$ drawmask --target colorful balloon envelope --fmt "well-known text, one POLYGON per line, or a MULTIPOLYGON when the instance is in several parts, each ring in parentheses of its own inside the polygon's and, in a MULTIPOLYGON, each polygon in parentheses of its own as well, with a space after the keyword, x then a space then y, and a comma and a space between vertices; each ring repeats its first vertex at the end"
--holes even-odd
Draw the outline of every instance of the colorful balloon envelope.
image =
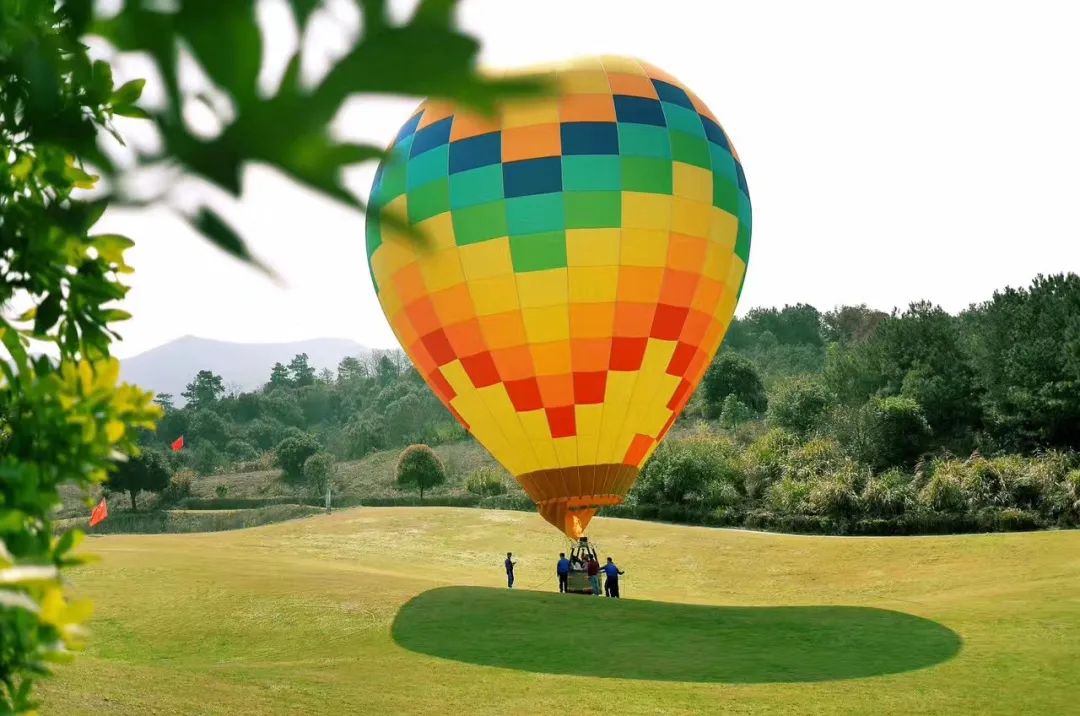
POLYGON ((642 466, 675 422, 721 343, 742 287, 750 248, 751 210, 744 173, 731 141, 703 102, 670 75, 632 58, 581 59, 546 72, 557 88, 556 96, 506 101, 490 119, 435 101, 424 102, 400 130, 374 179, 367 218, 367 248, 374 285, 389 322, 416 367, 454 416, 514 475, 546 519, 573 538, 579 537, 598 508, 622 502, 642 466), (403 221, 419 229, 427 240, 419 245, 402 231, 403 221))

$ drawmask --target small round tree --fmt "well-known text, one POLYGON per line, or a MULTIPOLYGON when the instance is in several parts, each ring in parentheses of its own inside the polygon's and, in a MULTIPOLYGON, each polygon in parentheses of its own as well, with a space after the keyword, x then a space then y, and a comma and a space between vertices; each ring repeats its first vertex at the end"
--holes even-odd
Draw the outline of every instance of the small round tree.
POLYGON ((303 470, 305 461, 319 450, 319 444, 314 437, 305 433, 299 432, 283 439, 278 445, 275 451, 276 464, 283 469, 286 477, 289 481, 298 482, 304 477, 303 470))
POLYGON ((401 454, 398 461, 396 471, 396 481, 398 486, 406 488, 417 488, 422 502, 424 490, 445 483, 446 479, 445 470, 442 463, 429 446, 421 444, 415 444, 407 447, 401 454))
POLYGON ((929 443, 931 431, 920 405, 911 398, 892 396, 873 399, 862 407, 860 417, 862 432, 865 437, 864 460, 879 470, 897 466, 909 467, 917 461, 929 443))
POLYGON ((752 417, 752 413, 749 407, 744 404, 732 393, 724 399, 720 416, 721 425, 726 428, 733 429, 746 422, 752 417))
POLYGON ((141 491, 161 493, 169 484, 171 474, 165 459, 160 453, 150 450, 144 450, 137 456, 129 457, 126 461, 118 463, 114 472, 109 475, 106 486, 110 491, 130 493, 132 512, 137 510, 136 495, 141 491))
POLYGON ((307 458, 303 466, 304 479, 314 495, 320 496, 325 494, 335 470, 336 461, 330 453, 324 452, 319 452, 307 458))
POLYGON ((725 351, 717 355, 707 371, 701 382, 706 410, 711 417, 717 417, 721 414, 725 398, 732 394, 753 412, 760 415, 768 408, 768 400, 763 383, 754 365, 747 359, 734 353, 725 351))
POLYGON ((808 437, 824 423, 834 402, 833 398, 821 384, 810 380, 801 379, 789 382, 782 387, 769 406, 769 423, 802 437, 808 437))

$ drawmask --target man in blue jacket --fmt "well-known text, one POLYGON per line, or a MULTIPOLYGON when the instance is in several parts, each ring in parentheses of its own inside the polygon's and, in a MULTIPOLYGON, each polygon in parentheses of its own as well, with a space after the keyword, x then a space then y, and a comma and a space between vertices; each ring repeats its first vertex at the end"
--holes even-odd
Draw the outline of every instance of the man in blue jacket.
POLYGON ((603 568, 606 576, 604 589, 606 597, 619 598, 619 575, 625 574, 613 562, 612 558, 609 555, 607 562, 603 568))
POLYGON ((570 569, 570 561, 566 558, 565 553, 560 553, 560 557, 557 563, 557 574, 559 585, 559 590, 561 594, 567 592, 568 584, 568 576, 570 569))

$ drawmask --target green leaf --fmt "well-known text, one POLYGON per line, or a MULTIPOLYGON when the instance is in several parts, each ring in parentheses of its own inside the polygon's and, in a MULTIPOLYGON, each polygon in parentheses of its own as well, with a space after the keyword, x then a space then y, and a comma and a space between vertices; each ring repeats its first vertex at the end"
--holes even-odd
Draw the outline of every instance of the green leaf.
POLYGON ((126 83, 114 91, 111 96, 111 103, 114 105, 129 105, 135 103, 141 96, 145 83, 145 79, 135 79, 126 83))
POLYGON ((58 538, 54 550, 55 557, 61 557, 79 545, 86 536, 80 529, 71 529, 58 538))
POLYGON ((109 323, 129 320, 133 317, 129 312, 117 309, 110 309, 102 313, 102 318, 104 322, 109 323))
POLYGON ((346 166, 372 160, 382 159, 385 153, 381 148, 371 145, 364 145, 349 143, 333 145, 331 149, 335 163, 339 166, 346 166))
POLYGON ((218 0, 184 0, 176 17, 178 33, 186 40, 208 76, 231 95, 241 107, 256 96, 256 84, 262 61, 262 38, 256 19, 256 2, 222 2, 218 0))
POLYGON ((452 23, 454 14, 457 4, 457 0, 421 0, 412 18, 414 22, 422 22, 449 27, 452 23))
POLYGON ((272 271, 250 254, 244 241, 216 212, 205 206, 200 208, 196 216, 189 219, 194 227, 205 237, 228 254, 253 265, 269 275, 273 275, 272 271))
POLYGON ((363 11, 363 24, 365 36, 369 36, 374 35, 385 30, 387 26, 386 9, 386 0, 359 0, 359 4, 363 11))
POLYGON ((141 108, 135 105, 114 105, 112 109, 113 114, 132 118, 147 119, 151 119, 151 115, 141 108))
POLYGON ((92 0, 65 0, 60 7, 61 11, 69 17, 72 33, 76 37, 81 37, 92 19, 93 11, 93 4, 92 0))
POLYGON ((90 174, 74 164, 70 164, 65 167, 63 172, 64 178, 78 188, 87 189, 93 188, 98 178, 98 177, 90 174))
POLYGON ((102 60, 98 60, 93 63, 91 85, 88 89, 93 103, 98 104, 102 104, 106 102, 112 94, 113 88, 113 79, 111 67, 108 63, 102 60))
MULTIPOLYGON (((24 340, 16 330, 10 326, 5 324, 0 326, 0 340, 8 351, 15 363, 17 368, 21 369, 27 365, 27 355, 24 344, 24 340)), ((0 524, 2 524, 2 519, 0 519, 0 524)))
POLYGON ((101 234, 99 235, 91 236, 91 245, 95 248, 102 259, 109 263, 123 263, 123 252, 134 246, 134 242, 130 239, 124 236, 116 234, 101 234))
POLYGON ((34 321, 34 333, 41 335, 46 334, 56 323, 59 318, 62 308, 62 295, 58 292, 53 292, 46 295, 43 301, 38 305, 34 321))

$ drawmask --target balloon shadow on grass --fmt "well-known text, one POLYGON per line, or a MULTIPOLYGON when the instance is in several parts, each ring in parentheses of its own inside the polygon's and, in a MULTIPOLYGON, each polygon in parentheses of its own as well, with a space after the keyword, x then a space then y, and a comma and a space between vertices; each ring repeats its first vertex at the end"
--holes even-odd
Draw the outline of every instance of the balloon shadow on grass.
POLYGON ((841 606, 750 607, 702 606, 639 600, 610 600, 585 596, 471 587, 451 587, 429 590, 413 598, 400 609, 391 628, 394 642, 414 652, 468 663, 544 673, 666 681, 733 683, 808 682, 858 678, 911 671, 948 661, 961 650, 961 637, 936 622, 905 613, 877 608, 841 606))

